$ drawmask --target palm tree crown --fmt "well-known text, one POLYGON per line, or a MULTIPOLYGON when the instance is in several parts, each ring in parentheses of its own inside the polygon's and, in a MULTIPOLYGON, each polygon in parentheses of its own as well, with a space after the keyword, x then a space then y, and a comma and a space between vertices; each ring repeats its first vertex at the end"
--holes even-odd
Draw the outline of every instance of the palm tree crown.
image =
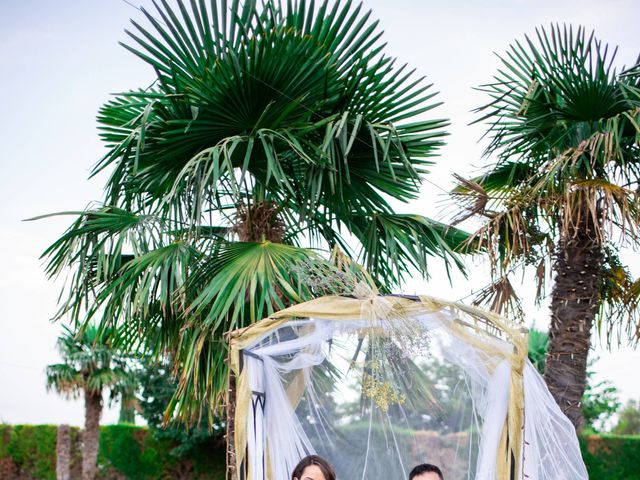
POLYGON ((426 118, 437 104, 431 86, 384 54, 378 22, 352 2, 233 2, 177 1, 173 9, 166 1, 157 2, 155 14, 143 10, 146 25, 134 21, 126 48, 153 68, 157 78, 151 87, 118 95, 101 109, 98 120, 108 151, 93 172, 110 171, 104 203, 81 213, 68 231, 45 252, 51 277, 70 268, 74 272, 59 313, 84 323, 100 310, 103 325, 121 325, 117 341, 131 345, 143 339, 173 359, 181 382, 170 410, 177 409, 185 422, 216 413, 227 389, 224 332, 250 323, 292 303, 314 296, 306 264, 309 259, 322 263, 318 251, 338 248, 364 264, 381 288, 392 288, 414 267, 426 273, 428 257, 438 256, 461 267, 453 249, 466 239, 461 232, 420 215, 394 214, 391 199, 406 202, 418 196, 421 180, 444 137, 447 120, 426 118))
MULTIPOLYGON (((613 68, 615 53, 582 28, 577 29, 555 27, 537 30, 538 45, 528 36, 524 45, 517 41, 502 59, 503 65, 492 84, 482 87, 494 100, 477 111, 484 114, 478 121, 489 121, 488 134, 491 140, 485 154, 497 157, 497 162, 479 178, 463 181, 454 193, 464 206, 463 217, 478 213, 490 220, 469 240, 486 247, 501 276, 524 264, 537 266, 539 280, 543 281, 558 239, 572 237, 576 230, 588 225, 592 229, 591 236, 605 251, 604 280, 601 286, 604 304, 610 300, 613 311, 630 320, 626 325, 628 335, 635 335, 633 319, 625 315, 635 308, 621 310, 616 309, 638 294, 617 254, 619 239, 636 242, 640 215, 638 208, 638 191, 640 172, 640 65, 619 73, 613 68), (626 287, 627 297, 620 290, 626 287)), ((537 292, 544 294, 541 284, 537 292)))
POLYGON ((101 334, 96 326, 91 325, 78 336, 65 326, 64 332, 58 339, 57 344, 63 363, 49 365, 46 370, 47 387, 61 394, 76 398, 86 393, 102 395, 105 389, 109 391, 112 398, 116 398, 135 390, 136 384, 134 376, 128 365, 125 357, 121 356, 109 345, 103 341, 108 335, 101 334))

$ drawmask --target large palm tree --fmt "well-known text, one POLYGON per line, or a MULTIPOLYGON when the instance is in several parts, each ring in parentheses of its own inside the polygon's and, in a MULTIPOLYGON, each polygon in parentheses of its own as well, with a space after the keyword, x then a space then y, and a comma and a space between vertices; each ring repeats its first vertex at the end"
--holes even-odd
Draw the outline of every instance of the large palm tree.
POLYGON ((128 366, 126 358, 118 355, 106 341, 109 335, 100 332, 97 327, 91 325, 77 334, 66 328, 57 343, 63 363, 48 365, 46 372, 48 389, 52 389, 64 395, 75 398, 82 396, 85 402, 85 425, 82 437, 83 448, 82 453, 82 480, 94 480, 97 468, 97 458, 99 443, 99 425, 103 404, 103 394, 106 390, 112 400, 126 401, 128 392, 135 391, 137 384, 133 373, 128 366))
POLYGON ((481 88, 491 96, 491 102, 479 110, 488 124, 489 145, 485 154, 497 160, 478 179, 461 181, 454 193, 462 203, 461 219, 480 214, 486 221, 470 240, 471 244, 488 252, 496 281, 482 295, 498 309, 513 304, 513 292, 509 274, 522 266, 535 275, 539 300, 544 298, 544 280, 553 273, 549 347, 545 365, 545 378, 554 397, 578 429, 582 422, 580 403, 585 387, 587 359, 594 322, 612 339, 637 339, 640 332, 637 320, 639 284, 633 282, 617 251, 625 244, 637 244, 640 219, 638 200, 640 172, 640 70, 638 66, 618 73, 613 66, 615 53, 582 28, 552 26, 537 30, 534 38, 526 37, 524 42, 515 42, 501 59, 502 63, 493 83, 481 88))
POLYGON ((313 265, 322 265, 322 251, 338 250, 363 263, 377 283, 391 289, 414 267, 425 273, 430 255, 460 264, 452 249, 466 239, 463 233, 422 216, 394 213, 390 201, 407 202, 417 197, 423 175, 442 142, 447 121, 427 116, 437 104, 431 86, 384 54, 379 26, 361 6, 345 2, 216 1, 174 2, 173 7, 163 0, 153 13, 142 10, 143 22, 134 22, 126 48, 151 67, 157 76, 152 86, 118 95, 101 109, 98 120, 108 151, 93 172, 110 171, 104 202, 89 210, 80 212, 71 227, 46 252, 49 276, 72 270, 59 314, 86 323, 100 311, 100 326, 120 325, 117 341, 131 346, 143 340, 173 358, 180 385, 168 410, 187 422, 219 413, 227 389, 224 332, 247 325, 291 303, 311 298, 319 289, 313 265))

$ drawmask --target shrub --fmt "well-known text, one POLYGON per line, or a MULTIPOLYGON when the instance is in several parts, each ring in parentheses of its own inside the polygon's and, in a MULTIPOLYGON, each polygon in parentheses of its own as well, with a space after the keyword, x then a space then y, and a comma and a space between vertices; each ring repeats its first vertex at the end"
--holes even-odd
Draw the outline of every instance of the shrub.
POLYGON ((112 468, 121 473, 128 479, 135 480, 143 480, 161 478, 167 457, 166 453, 158 443, 148 441, 152 436, 145 430, 129 425, 112 425, 101 428, 100 439, 99 464, 102 470, 112 468))

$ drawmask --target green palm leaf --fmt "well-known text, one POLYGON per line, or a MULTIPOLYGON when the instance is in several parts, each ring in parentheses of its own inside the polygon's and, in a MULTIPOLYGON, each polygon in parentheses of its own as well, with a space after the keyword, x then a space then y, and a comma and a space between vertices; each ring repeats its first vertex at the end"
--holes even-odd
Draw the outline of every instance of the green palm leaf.
POLYGON ((196 290, 201 292, 189 308, 198 315, 204 315, 203 321, 217 329, 224 324, 227 329, 231 330, 238 327, 240 322, 251 323, 287 306, 292 303, 298 303, 311 297, 308 288, 298 282, 292 271, 292 267, 315 255, 312 251, 287 245, 268 242, 261 243, 230 243, 222 246, 216 255, 205 259, 193 276, 193 282, 202 283, 196 290))
MULTIPOLYGON (((559 156, 568 149, 590 139, 599 132, 610 130, 612 120, 616 119, 622 134, 637 135, 638 131, 630 125, 620 125, 628 115, 635 116, 640 105, 640 97, 637 93, 638 76, 631 71, 624 77, 618 76, 613 68, 616 51, 612 53, 591 34, 588 37, 583 27, 575 31, 570 27, 553 26, 549 29, 536 29, 537 42, 526 36, 526 45, 516 42, 502 59, 503 67, 495 77, 496 82, 482 87, 494 100, 477 110, 484 115, 478 120, 491 119, 488 131, 491 140, 486 154, 497 153, 504 161, 520 158, 541 165, 549 160, 549 152, 555 150, 559 156)), ((622 161, 630 154, 619 143, 617 148, 603 156, 604 149, 591 152, 599 167, 610 161, 622 161)), ((576 162, 567 173, 584 176, 595 173, 589 162, 576 162)))
POLYGON ((402 279, 406 273, 410 272, 412 267, 423 272, 428 271, 428 257, 432 256, 434 251, 444 252, 449 257, 444 257, 448 268, 450 259, 459 269, 463 269, 454 251, 462 247, 468 238, 467 234, 454 228, 431 220, 420 215, 398 214, 377 214, 372 217, 362 217, 360 221, 361 229, 355 232, 363 246, 362 251, 364 264, 376 279, 393 278, 402 279))
POLYGON ((186 313, 187 321, 181 332, 179 346, 176 352, 176 361, 187 374, 180 376, 179 389, 170 408, 180 406, 180 419, 186 421, 208 414, 211 419, 218 413, 225 392, 227 351, 224 336, 226 332, 249 324, 289 305, 313 298, 310 288, 301 278, 302 270, 295 267, 312 258, 317 258, 315 253, 308 250, 281 244, 263 242, 259 243, 231 243, 222 245, 215 256, 202 258, 190 279, 192 291, 200 292, 190 305, 186 313))

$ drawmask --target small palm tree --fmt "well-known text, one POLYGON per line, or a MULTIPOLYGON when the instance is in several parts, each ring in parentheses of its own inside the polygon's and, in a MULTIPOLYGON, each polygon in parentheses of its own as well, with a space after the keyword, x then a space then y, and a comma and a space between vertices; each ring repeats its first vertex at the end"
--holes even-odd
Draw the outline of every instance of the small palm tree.
POLYGON ((619 73, 613 68, 615 53, 582 28, 554 27, 537 31, 537 38, 515 43, 506 54, 493 83, 482 88, 491 98, 491 103, 479 109, 488 124, 489 145, 485 154, 498 160, 477 179, 462 181, 454 193, 464 206, 459 220, 479 214, 487 221, 472 237, 469 244, 488 252, 496 281, 482 296, 497 309, 514 304, 514 292, 508 275, 521 266, 534 270, 539 300, 545 298, 544 285, 549 272, 554 272, 548 352, 545 363, 545 380, 558 403, 577 428, 582 424, 581 401, 585 388, 587 359, 594 322, 611 338, 616 332, 619 339, 638 339, 640 332, 638 321, 638 296, 640 284, 632 280, 618 253, 620 246, 639 243, 640 218, 640 65, 619 73))
POLYGON ((384 54, 378 22, 354 2, 282 2, 278 1, 188 2, 178 0, 174 9, 166 2, 156 2, 157 12, 143 11, 145 22, 134 22, 126 48, 151 67, 157 76, 153 86, 118 95, 101 109, 98 120, 108 151, 93 172, 111 171, 103 203, 78 214, 72 226, 45 252, 51 277, 71 269, 73 273, 59 314, 83 323, 100 314, 101 327, 117 325, 122 341, 152 343, 157 354, 168 354, 175 362, 180 384, 168 409, 190 423, 207 414, 212 424, 228 391, 225 332, 248 325, 288 305, 314 297, 314 287, 307 282, 307 261, 323 263, 321 252, 342 251, 363 263, 383 288, 393 288, 414 267, 426 274, 428 259, 435 256, 460 266, 454 249, 467 238, 461 232, 417 214, 396 214, 390 200, 405 202, 418 197, 422 179, 444 138, 447 120, 427 117, 437 105, 431 86, 384 54))
POLYGON ((85 426, 82 439, 83 443, 82 476, 83 480, 94 480, 97 468, 97 458, 99 443, 99 424, 103 406, 103 394, 105 390, 109 392, 111 400, 123 400, 123 393, 136 390, 135 377, 128 368, 126 359, 117 355, 104 341, 104 337, 95 326, 89 326, 77 335, 66 327, 57 344, 63 363, 49 365, 46 370, 47 380, 47 388, 72 398, 85 397, 85 426))

